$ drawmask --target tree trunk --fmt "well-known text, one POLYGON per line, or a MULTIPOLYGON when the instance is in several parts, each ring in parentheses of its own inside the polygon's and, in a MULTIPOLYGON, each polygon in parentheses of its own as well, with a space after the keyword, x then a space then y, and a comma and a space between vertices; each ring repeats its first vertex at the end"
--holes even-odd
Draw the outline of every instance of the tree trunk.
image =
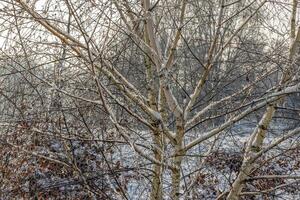
POLYGON ((176 122, 176 130, 177 128, 176 140, 177 142, 175 146, 175 152, 173 160, 172 179, 172 184, 171 199, 174 200, 179 200, 180 194, 180 187, 181 169, 181 165, 184 154, 185 154, 182 149, 184 132, 184 127, 183 118, 181 119, 177 119, 176 122))
POLYGON ((179 200, 180 194, 180 180, 181 168, 182 156, 180 154, 180 149, 178 152, 178 147, 176 147, 176 152, 173 163, 172 176, 172 184, 171 199, 174 200, 179 200))
POLYGON ((177 161, 175 161, 174 165, 174 169, 172 171, 172 192, 171 197, 172 195, 172 200, 179 200, 180 192, 180 169, 181 161, 179 160, 177 161))
POLYGON ((227 196, 227 200, 238 200, 241 192, 244 186, 244 182, 245 180, 250 174, 253 168, 254 168, 255 162, 253 158, 255 157, 256 153, 260 151, 263 143, 263 141, 266 135, 267 128, 269 125, 272 119, 275 112, 275 109, 273 105, 269 105, 266 110, 263 116, 258 125, 252 134, 247 144, 246 149, 244 156, 243 163, 240 169, 238 176, 234 182, 230 191, 229 195, 227 196))
MULTIPOLYGON (((155 164, 154 163, 153 172, 154 170, 154 175, 152 181, 150 199, 153 200, 162 200, 162 182, 163 168, 161 165, 155 164)), ((162 152, 159 150, 163 150, 162 135, 161 133, 157 132, 155 133, 154 134, 154 142, 156 146, 160 149, 154 149, 154 155, 156 160, 162 162, 163 158, 162 152)))
MULTIPOLYGON (((257 127, 252 134, 249 141, 248 141, 244 157, 243 163, 237 178, 234 182, 230 191, 229 195, 227 196, 227 200, 235 200, 239 199, 239 196, 244 186, 245 179, 249 176, 251 172, 254 167, 255 163, 254 156, 255 158, 256 153, 260 151, 262 147, 264 139, 265 139, 267 130, 276 110, 274 105, 269 105, 266 110, 264 114, 257 127)), ((297 38, 295 33, 296 27, 296 21, 297 1, 293 0, 292 1, 291 29, 290 40, 291 38, 290 53, 289 58, 292 66, 289 66, 288 70, 284 71, 280 82, 281 86, 287 82, 291 76, 290 71, 293 66, 293 58, 297 52, 296 51, 299 47, 298 48, 299 32, 298 28, 297 38)), ((274 103, 277 104, 282 103, 283 97, 278 101, 274 103)))

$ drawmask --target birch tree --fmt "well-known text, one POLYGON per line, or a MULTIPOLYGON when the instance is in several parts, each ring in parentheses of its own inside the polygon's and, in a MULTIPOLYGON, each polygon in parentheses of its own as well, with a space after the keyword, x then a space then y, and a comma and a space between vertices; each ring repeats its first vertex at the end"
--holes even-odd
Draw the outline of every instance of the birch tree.
MULTIPOLYGON (((297 1, 292 1, 290 17, 290 27, 280 33, 273 30, 273 9, 280 7, 276 4, 265 0, 257 1, 229 1, 225 0, 205 1, 178 0, 174 1, 160 0, 156 1, 144 0, 58 1, 54 0, 40 1, 11 0, 2 2, 1 13, 2 17, 1 34, 3 41, 1 56, 18 66, 16 74, 25 76, 31 92, 28 98, 30 102, 39 102, 39 115, 33 117, 41 119, 41 123, 26 123, 25 130, 36 147, 44 146, 33 142, 50 141, 42 136, 46 133, 55 137, 52 141, 62 141, 64 159, 51 154, 44 154, 38 149, 26 149, 10 140, 3 138, 3 144, 19 149, 35 158, 41 158, 73 170, 73 176, 79 180, 88 198, 136 199, 199 199, 197 187, 205 179, 203 175, 205 168, 225 140, 231 137, 228 132, 247 120, 252 121, 256 117, 260 118, 255 128, 245 134, 249 136, 244 148, 240 147, 240 152, 244 155, 236 160, 242 164, 236 167, 233 177, 223 186, 215 186, 213 198, 238 199, 247 194, 245 182, 251 179, 251 174, 258 166, 257 161, 274 148, 299 134, 299 127, 290 128, 278 138, 274 138, 270 144, 264 145, 273 118, 279 107, 283 107, 286 97, 293 96, 300 91, 300 84, 298 80, 298 47, 300 32, 297 26, 297 1), (91 155, 103 158, 97 169, 106 170, 108 175, 102 175, 105 187, 93 182, 95 178, 88 171, 93 163, 91 155), (96 155, 91 154, 86 161, 84 166, 79 166, 79 158, 73 151, 81 146, 96 149, 96 155), (134 196, 131 187, 143 188, 138 197, 134 196), (290 35, 289 47, 286 41, 287 31, 290 35), (79 141, 76 148, 70 139, 79 141)), ((18 97, 13 102, 11 97, 2 91, 1 96, 18 111, 22 106, 18 97)), ((2 126, 24 128, 24 124, 10 121, 5 117, 2 126)), ((2 77, 15 76, 6 71, 2 77)), ((279 24, 288 25, 283 19, 279 24)), ((34 191, 33 195, 38 196, 40 192, 34 191)), ((247 195, 253 195, 250 190, 247 195)))

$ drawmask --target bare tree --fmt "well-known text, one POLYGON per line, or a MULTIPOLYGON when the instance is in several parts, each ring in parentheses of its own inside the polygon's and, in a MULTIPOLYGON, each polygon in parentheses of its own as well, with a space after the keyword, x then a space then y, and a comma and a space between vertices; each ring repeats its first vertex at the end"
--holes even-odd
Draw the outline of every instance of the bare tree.
MULTIPOLYGON (((296 171, 296 166, 283 174, 264 174, 279 163, 276 154, 290 142, 294 141, 285 151, 295 159, 295 151, 299 150, 299 127, 293 118, 299 110, 296 100, 300 87, 298 79, 298 66, 300 29, 297 29, 297 0, 288 5, 284 2, 215 0, 211 1, 180 0, 172 1, 129 0, 69 1, 10 0, 1 2, 1 63, 3 67, 1 74, 3 85, 1 89, 2 116, 1 148, 11 148, 4 151, 8 154, 12 149, 25 155, 31 169, 26 176, 32 179, 22 181, 31 184, 32 191, 22 191, 21 195, 39 198, 47 193, 51 197, 66 195, 72 198, 111 199, 239 199, 253 195, 271 195, 275 191, 297 184, 298 175, 286 175, 296 171), (271 186, 265 179, 297 180, 291 183, 283 181, 271 186), (276 16, 276 9, 286 7, 293 9, 282 12, 281 16, 276 16), (52 188, 60 188, 61 192, 54 193, 52 188), (284 116, 282 120, 276 119, 276 114, 284 116), (278 126, 277 135, 271 132, 278 126), (56 176, 60 181, 49 181, 56 176), (52 168, 54 163, 62 168, 52 168), (281 124, 289 124, 283 130, 281 124), (78 191, 71 194, 63 191, 78 191), (45 172, 52 174, 46 178, 45 172), (283 29, 275 31, 278 26, 283 29)), ((11 176, 6 175, 1 187, 11 181, 11 176)), ((12 190, 11 185, 4 190, 12 190)))

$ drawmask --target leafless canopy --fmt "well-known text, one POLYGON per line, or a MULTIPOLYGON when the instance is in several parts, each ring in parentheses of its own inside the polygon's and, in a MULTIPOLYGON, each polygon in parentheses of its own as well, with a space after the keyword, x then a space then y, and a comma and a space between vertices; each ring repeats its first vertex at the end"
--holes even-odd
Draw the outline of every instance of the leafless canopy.
POLYGON ((0 0, 0 127, 0 199, 148 199, 155 200, 170 199, 174 200, 185 199, 299 199, 299 140, 300 128, 299 124, 300 106, 299 57, 300 29, 298 25, 298 0, 283 1, 279 0, 54 0, 0 0))

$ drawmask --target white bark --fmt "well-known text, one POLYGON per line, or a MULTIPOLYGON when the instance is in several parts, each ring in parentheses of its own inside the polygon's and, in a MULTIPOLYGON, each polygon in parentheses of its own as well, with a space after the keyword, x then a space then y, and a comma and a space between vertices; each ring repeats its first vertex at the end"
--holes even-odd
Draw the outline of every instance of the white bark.
MULTIPOLYGON (((249 176, 251 172, 255 167, 255 160, 265 151, 261 151, 263 144, 264 140, 266 137, 267 130, 274 115, 275 111, 275 107, 280 101, 282 98, 272 104, 269 104, 264 114, 255 130, 253 132, 247 144, 246 150, 244 156, 242 165, 239 172, 238 176, 234 182, 230 191, 227 197, 227 200, 238 200, 243 188, 245 184, 245 181, 249 176)), ((293 1, 293 10, 291 20, 291 39, 295 41, 291 44, 290 54, 290 58, 292 63, 289 67, 293 65, 293 61, 292 60, 295 54, 295 50, 299 46, 295 47, 297 43, 297 39, 294 39, 295 35, 295 20, 297 1, 293 1)), ((284 72, 281 78, 280 85, 284 85, 291 75, 288 69, 284 71, 284 72)), ((293 92, 293 88, 291 87, 284 90, 287 93, 293 92)), ((287 135, 291 135, 296 134, 293 132, 287 135)), ((297 85, 297 91, 299 88, 297 85)), ((299 31, 297 35, 298 38, 299 31)), ((277 142, 274 143, 277 145, 277 142)))

